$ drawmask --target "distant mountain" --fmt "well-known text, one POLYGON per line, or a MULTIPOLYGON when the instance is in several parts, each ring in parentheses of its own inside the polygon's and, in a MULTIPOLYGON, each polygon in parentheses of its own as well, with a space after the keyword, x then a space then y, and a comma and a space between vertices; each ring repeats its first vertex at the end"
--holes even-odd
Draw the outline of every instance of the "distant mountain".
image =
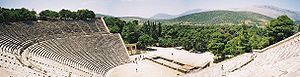
POLYGON ((130 21, 137 20, 142 22, 150 20, 153 20, 151 19, 150 19, 139 17, 127 16, 129 17, 117 17, 120 18, 122 20, 126 21, 130 21))
POLYGON ((169 19, 176 18, 176 16, 162 13, 160 13, 155 15, 151 17, 149 18, 151 19, 169 19))
POLYGON ((273 6, 266 5, 263 5, 259 6, 254 6, 245 8, 231 9, 229 10, 236 11, 249 11, 257 13, 268 16, 273 18, 277 17, 281 15, 286 15, 290 17, 291 18, 296 21, 300 21, 300 12, 290 10, 277 7, 273 6))
POLYGON ((171 19, 182 16, 191 14, 196 13, 207 11, 208 10, 198 9, 192 9, 194 10, 189 10, 178 15, 173 15, 162 13, 157 14, 149 18, 150 19, 171 19))
MULTIPOLYGON (((275 18, 281 15, 287 15, 291 18, 296 21, 300 21, 300 12, 281 8, 273 6, 265 5, 260 5, 258 6, 254 6, 243 8, 239 8, 227 9, 225 10, 232 11, 246 11, 253 12, 268 16, 270 17, 275 18)), ((178 15, 161 14, 158 14, 150 18, 151 19, 171 19, 182 16, 196 13, 211 11, 214 11, 212 10, 196 9, 192 9, 194 10, 190 10, 182 13, 178 15)))
POLYGON ((260 6, 254 6, 243 8, 238 8, 222 10, 210 10, 196 9, 187 11, 182 13, 178 15, 162 14, 158 14, 150 18, 132 17, 121 17, 121 19, 126 20, 133 20, 148 21, 148 20, 153 21, 159 21, 164 22, 167 24, 194 24, 198 25, 209 24, 240 24, 244 23, 249 24, 264 24, 270 20, 271 18, 275 18, 281 15, 287 15, 294 20, 298 22, 300 22, 300 12, 276 7, 272 6, 264 5, 260 6))
POLYGON ((96 15, 95 13, 96 17, 104 17, 102 16, 107 17, 114 17, 114 16, 102 14, 96 13, 96 15))
POLYGON ((185 12, 178 15, 176 16, 178 17, 191 14, 203 12, 207 11, 209 10, 197 9, 192 9, 194 10, 189 10, 185 12))
POLYGON ((271 21, 271 17, 252 12, 240 11, 231 11, 221 10, 211 11, 205 10, 207 11, 202 11, 197 13, 196 11, 190 12, 182 13, 182 16, 177 15, 179 16, 179 17, 168 19, 154 19, 138 17, 118 17, 121 19, 126 21, 130 21, 137 20, 142 22, 149 21, 155 21, 164 22, 164 24, 177 24, 196 25, 221 25, 244 24, 251 24, 255 25, 262 24, 266 24, 270 19, 271 21), (186 14, 188 15, 183 15, 186 14))
POLYGON ((266 16, 256 13, 251 12, 233 11, 217 10, 219 11, 211 11, 196 13, 183 16, 168 20, 164 20, 162 21, 171 24, 188 24, 205 25, 210 24, 214 25, 231 24, 243 24, 241 23, 248 24, 264 24, 271 19, 270 17, 266 16))

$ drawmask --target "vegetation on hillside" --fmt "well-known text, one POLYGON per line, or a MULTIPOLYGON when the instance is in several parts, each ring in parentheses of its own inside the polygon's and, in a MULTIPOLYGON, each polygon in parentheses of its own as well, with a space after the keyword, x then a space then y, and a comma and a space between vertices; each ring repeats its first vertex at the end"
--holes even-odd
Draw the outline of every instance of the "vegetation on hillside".
POLYGON ((216 11, 210 11, 197 13, 191 14, 186 15, 171 19, 151 19, 136 17, 120 17, 121 20, 128 21, 139 20, 137 21, 144 22, 150 21, 155 22, 153 21, 163 22, 163 24, 170 25, 176 24, 183 25, 187 25, 202 26, 221 25, 240 25, 244 24, 253 26, 266 25, 266 23, 270 21, 273 18, 267 17, 267 16, 252 12, 240 11, 232 11, 218 10, 216 11))
POLYGON ((300 31, 300 23, 298 23, 296 28, 299 33, 300 31))
POLYGON ((219 10, 221 11, 214 11, 202 12, 188 15, 184 16, 183 16, 169 20, 165 20, 164 22, 171 24, 181 24, 198 25, 209 25, 207 26, 214 25, 236 25, 240 24, 255 25, 260 25, 265 23, 271 19, 272 18, 263 15, 251 12, 243 12, 227 11, 223 11, 219 10))
POLYGON ((269 35, 272 41, 271 40, 271 44, 273 44, 290 36, 293 35, 296 29, 294 29, 295 25, 293 21, 294 20, 291 20, 288 16, 284 15, 285 16, 280 16, 276 19, 272 19, 270 23, 271 24, 267 26, 268 35, 269 35))
POLYGON ((173 47, 182 46, 186 50, 197 53, 208 52, 212 52, 216 57, 217 62, 239 55, 246 52, 250 52, 254 49, 261 49, 266 47, 292 35, 295 33, 294 27, 296 27, 293 21, 285 15, 271 20, 270 24, 266 26, 253 26, 244 24, 242 25, 229 25, 213 26, 215 25, 207 26, 180 25, 176 24, 172 25, 162 25, 161 23, 153 22, 143 22, 144 24, 138 26, 137 21, 131 21, 129 22, 123 21, 117 18, 113 18, 109 17, 105 18, 108 26, 111 31, 117 33, 121 33, 123 38, 126 43, 137 43, 139 48, 144 48, 148 46, 173 47), (118 24, 123 24, 123 26, 117 25, 118 24))
POLYGON ((127 22, 122 20, 118 18, 109 17, 105 17, 106 24, 107 24, 109 29, 111 33, 121 33, 123 39, 125 43, 129 43, 130 44, 134 43, 138 44, 138 47, 142 49, 148 47, 146 46, 151 46, 158 42, 158 38, 162 35, 160 35, 162 30, 161 27, 162 26, 161 23, 150 22, 146 22, 142 25, 139 25, 137 20, 131 21, 127 21, 127 22))

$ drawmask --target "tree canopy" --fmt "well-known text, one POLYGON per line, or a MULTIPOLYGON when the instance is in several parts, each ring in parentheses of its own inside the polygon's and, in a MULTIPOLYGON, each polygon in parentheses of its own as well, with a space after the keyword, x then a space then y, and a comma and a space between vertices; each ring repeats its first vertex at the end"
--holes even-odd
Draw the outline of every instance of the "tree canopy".
POLYGON ((83 10, 78 10, 76 14, 77 14, 78 18, 77 16, 77 19, 84 20, 89 20, 94 19, 96 15, 95 14, 94 12, 86 9, 81 9, 83 10))
POLYGON ((36 20, 36 14, 35 16, 36 12, 34 11, 29 11, 29 10, 24 8, 18 9, 11 9, 1 8, 0 6, 0 22, 10 22, 25 21, 32 21, 36 20))
POLYGON ((46 20, 49 19, 57 19, 72 20, 93 20, 95 17, 95 13, 93 11, 86 9, 79 10, 77 11, 73 11, 73 12, 69 10, 63 9, 58 12, 49 10, 47 10, 42 11, 39 13, 40 17, 38 18, 46 20))
POLYGON ((61 15, 57 12, 50 10, 43 10, 45 11, 41 11, 39 14, 39 18, 42 19, 58 19, 60 16, 61 15))
POLYGON ((280 16, 277 18, 271 20, 269 25, 265 26, 246 25, 247 24, 241 25, 233 25, 205 26, 183 25, 176 24, 170 25, 164 25, 159 22, 152 22, 148 21, 144 22, 132 21, 124 21, 117 18, 107 18, 106 21, 111 32, 117 33, 121 33, 123 38, 126 43, 137 43, 139 48, 145 48, 148 46, 173 47, 180 46, 189 51, 197 53, 208 52, 212 52, 215 56, 216 62, 222 61, 229 58, 245 53, 250 52, 254 49, 261 49, 286 38, 294 34, 294 27, 294 23, 291 19, 286 16, 280 16), (142 25, 138 25, 139 22, 142 25))
MULTIPOLYGON (((70 10, 63 9, 59 11, 59 14, 61 16, 61 19, 64 19, 67 20, 67 19, 72 19, 74 16, 73 16, 74 14, 70 10)), ((77 15, 75 14, 75 15, 77 15)), ((76 16, 75 16, 76 17, 76 16)), ((76 19, 76 18, 75 18, 76 19)))
POLYGON ((38 16, 37 16, 35 11, 29 11, 29 10, 24 8, 18 9, 9 9, 0 7, 0 23, 5 22, 9 22, 26 21, 34 21, 38 19, 45 20, 56 20, 60 19, 65 20, 91 20, 95 19, 95 13, 93 11, 86 9, 84 9, 76 11, 72 11, 64 9, 63 9, 58 12, 50 10, 44 10, 39 13, 38 16))
POLYGON ((271 44, 273 44, 282 40, 294 34, 294 25, 295 27, 293 20, 292 20, 286 15, 282 15, 284 16, 280 16, 275 19, 272 19, 270 23, 271 24, 267 26, 268 34, 270 38, 271 36, 271 44))

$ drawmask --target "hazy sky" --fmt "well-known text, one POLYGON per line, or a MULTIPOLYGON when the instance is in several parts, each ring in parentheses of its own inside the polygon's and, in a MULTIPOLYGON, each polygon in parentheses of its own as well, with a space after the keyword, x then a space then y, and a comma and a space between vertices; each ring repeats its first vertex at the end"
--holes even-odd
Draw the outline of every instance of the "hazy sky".
POLYGON ((42 10, 48 9, 58 11, 64 8, 65 9, 75 10, 82 9, 90 9, 97 13, 106 14, 116 16, 133 16, 150 17, 155 14, 160 13, 174 14, 174 15, 182 13, 189 10, 196 9, 218 9, 235 8, 239 8, 248 7, 256 5, 270 5, 281 8, 293 10, 300 11, 300 0, 0 0, 0 5, 1 7, 10 8, 19 8, 24 7, 29 9, 33 9, 38 12, 42 10))

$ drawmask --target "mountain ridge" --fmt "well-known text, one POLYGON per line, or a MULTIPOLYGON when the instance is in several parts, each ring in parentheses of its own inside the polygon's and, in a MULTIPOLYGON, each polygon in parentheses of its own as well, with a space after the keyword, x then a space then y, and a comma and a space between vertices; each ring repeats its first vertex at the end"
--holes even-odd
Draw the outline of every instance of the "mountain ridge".
POLYGON ((163 22, 165 24, 174 24, 193 25, 223 25, 227 24, 231 25, 238 24, 243 24, 262 25, 267 24, 265 23, 273 18, 267 16, 252 12, 244 11, 236 11, 220 10, 216 10, 214 11, 208 11, 204 12, 196 13, 191 14, 178 17, 171 19, 151 19, 139 17, 121 17, 119 18, 126 21, 130 21, 137 20, 142 22, 151 21, 163 22))
POLYGON ((292 19, 296 21, 300 21, 300 13, 299 11, 295 11, 287 9, 277 7, 269 5, 255 5, 257 6, 253 6, 244 8, 233 9, 229 9, 229 10, 234 11, 249 11, 257 13, 268 16, 274 18, 275 18, 281 15, 286 15, 292 19))
POLYGON ((270 17, 256 13, 252 12, 242 11, 236 11, 220 10, 217 10, 213 11, 209 11, 197 13, 187 15, 183 16, 168 20, 164 20, 163 22, 177 24, 186 24, 203 25, 210 24, 214 25, 218 25, 231 24, 229 25, 238 24, 250 24, 259 25, 257 24, 264 25, 267 21, 271 20, 271 17, 270 17))
POLYGON ((165 13, 160 13, 156 14, 149 18, 150 19, 158 19, 156 20, 163 19, 171 19, 176 18, 182 16, 191 14, 196 13, 208 11, 209 10, 199 9, 191 9, 193 10, 189 10, 184 12, 177 15, 173 15, 165 13))
MULTIPOLYGON (((295 11, 287 9, 277 7, 269 5, 256 5, 254 6, 242 8, 234 8, 224 9, 222 10, 235 11, 244 11, 253 12, 268 16, 274 18, 275 18, 281 15, 286 15, 290 17, 291 18, 296 21, 300 21, 300 13, 299 11, 295 11)), ((154 14, 155 18, 150 17, 149 19, 171 19, 182 16, 190 14, 204 12, 209 11, 213 11, 215 10, 211 10, 207 9, 208 10, 200 9, 191 9, 193 10, 189 10, 177 15, 174 15, 170 16, 170 14, 163 13, 165 14, 163 15, 169 15, 169 17, 165 17, 162 15, 155 15, 154 14), (160 16, 162 17, 159 17, 160 16)))
POLYGON ((176 16, 174 15, 172 15, 164 13, 160 13, 156 14, 149 18, 150 19, 169 19, 176 18, 176 16))

